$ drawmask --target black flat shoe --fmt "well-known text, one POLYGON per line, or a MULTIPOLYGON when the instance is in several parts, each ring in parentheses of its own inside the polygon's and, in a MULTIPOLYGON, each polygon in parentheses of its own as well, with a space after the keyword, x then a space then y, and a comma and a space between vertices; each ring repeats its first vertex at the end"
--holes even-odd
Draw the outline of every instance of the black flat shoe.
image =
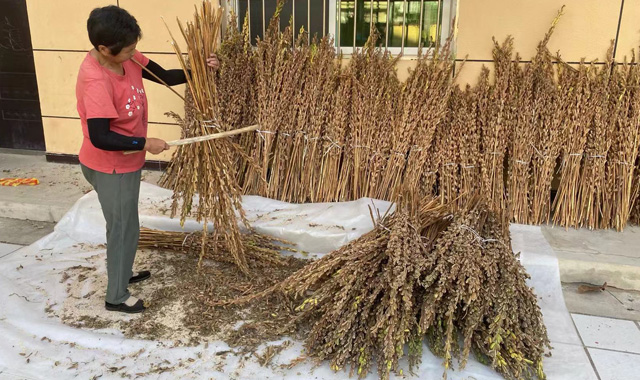
POLYGON ((131 284, 143 281, 149 278, 150 278, 151 274, 149 271, 140 271, 142 272, 138 272, 138 274, 130 278, 129 283, 130 284, 131 284))
POLYGON ((135 313, 139 313, 143 312, 146 308, 145 308, 143 300, 138 300, 133 306, 129 306, 124 303, 116 304, 112 304, 105 301, 105 306, 106 310, 111 311, 115 311, 134 314, 135 313))

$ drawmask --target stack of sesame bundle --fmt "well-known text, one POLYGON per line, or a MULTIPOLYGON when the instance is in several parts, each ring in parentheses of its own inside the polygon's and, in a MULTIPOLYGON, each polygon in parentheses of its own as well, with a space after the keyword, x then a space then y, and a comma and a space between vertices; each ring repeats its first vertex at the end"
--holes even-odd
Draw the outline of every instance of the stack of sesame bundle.
POLYGON ((197 193, 201 197, 195 214, 201 220, 214 221, 216 231, 229 237, 230 251, 242 268, 246 267, 236 223, 244 220, 230 210, 241 210, 239 202, 241 192, 292 202, 323 202, 346 201, 364 197, 394 200, 394 189, 403 184, 421 196, 438 195, 443 203, 465 203, 478 189, 494 210, 508 210, 511 222, 539 224, 551 221, 563 226, 624 229, 639 195, 637 161, 640 138, 640 93, 638 86, 640 67, 635 62, 615 63, 610 56, 603 64, 587 63, 571 66, 549 52, 547 46, 562 10, 539 45, 530 63, 521 62, 514 51, 512 37, 501 43, 494 41, 493 75, 484 67, 475 86, 460 90, 455 82, 450 40, 438 49, 418 56, 406 82, 399 81, 394 67, 398 58, 378 46, 375 29, 364 47, 355 51, 343 68, 331 38, 311 38, 306 30, 278 29, 284 0, 280 1, 264 37, 252 48, 247 24, 239 31, 232 16, 218 51, 222 66, 217 73, 200 62, 217 48, 220 14, 206 1, 204 10, 184 31, 191 65, 183 133, 186 138, 259 123, 258 133, 182 147, 176 152, 166 176, 166 184, 176 192, 173 213, 180 212, 183 219, 195 208, 192 198, 197 193), (559 182, 558 192, 552 204, 552 185, 559 182))
POLYGON ((297 316, 292 323, 311 324, 306 340, 306 346, 311 356, 321 360, 328 360, 335 371, 348 367, 361 378, 365 377, 376 361, 380 379, 387 379, 391 371, 403 373, 398 360, 407 355, 411 367, 418 366, 422 354, 422 343, 426 340, 434 353, 443 358, 445 368, 451 368, 455 356, 463 368, 472 350, 480 360, 490 365, 509 379, 544 377, 541 361, 549 343, 535 295, 526 283, 528 275, 511 249, 506 220, 500 215, 490 210, 478 196, 473 196, 452 215, 449 204, 444 205, 436 198, 425 198, 418 202, 406 194, 400 197, 396 212, 378 218, 372 231, 304 267, 283 281, 262 292, 226 303, 244 303, 273 294, 285 294, 298 300, 297 316), (459 336, 463 344, 458 346, 459 336))
POLYGON ((558 72, 560 107, 566 115, 559 139, 561 159, 558 193, 553 204, 553 219, 556 224, 567 227, 612 228, 622 231, 629 221, 632 209, 638 198, 637 166, 638 150, 640 143, 640 70, 634 62, 618 64, 611 59, 612 51, 610 48, 606 62, 599 66, 582 63, 576 69, 561 63, 558 72))

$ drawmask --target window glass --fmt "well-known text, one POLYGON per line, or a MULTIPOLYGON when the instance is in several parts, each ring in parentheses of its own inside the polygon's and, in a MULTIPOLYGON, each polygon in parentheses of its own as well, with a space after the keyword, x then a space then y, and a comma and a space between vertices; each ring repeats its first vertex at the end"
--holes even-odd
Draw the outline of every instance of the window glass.
MULTIPOLYGON (((334 0, 288 0, 285 4, 281 12, 280 19, 280 30, 284 30, 285 27, 289 25, 293 12, 295 1, 295 30, 297 34, 303 26, 306 32, 310 31, 312 37, 317 34, 321 38, 324 31, 331 33, 328 28, 329 22, 329 8, 334 0)), ((250 23, 252 42, 254 45, 257 38, 263 39, 263 28, 267 28, 271 19, 275 13, 277 2, 276 0, 238 0, 238 10, 240 25, 242 27, 247 11, 248 4, 250 9, 250 23), (265 21, 263 25, 263 13, 265 21)))
POLYGON ((405 39, 404 47, 433 46, 437 37, 438 10, 443 11, 438 6, 438 1, 400 0, 355 0, 353 1, 340 1, 339 17, 340 37, 340 45, 344 47, 353 46, 355 36, 355 46, 364 46, 370 34, 370 26, 372 21, 381 37, 379 42, 379 46, 401 47, 403 35, 405 39), (422 26, 420 28, 421 8, 422 7, 422 26))

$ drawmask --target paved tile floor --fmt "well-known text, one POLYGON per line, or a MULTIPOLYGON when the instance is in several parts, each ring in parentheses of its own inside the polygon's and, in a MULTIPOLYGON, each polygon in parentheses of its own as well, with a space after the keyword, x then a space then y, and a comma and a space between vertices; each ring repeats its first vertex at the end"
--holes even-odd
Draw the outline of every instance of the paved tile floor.
POLYGON ((579 314, 571 314, 586 351, 589 356, 597 376, 601 380, 635 380, 640 379, 640 324, 634 321, 579 314))

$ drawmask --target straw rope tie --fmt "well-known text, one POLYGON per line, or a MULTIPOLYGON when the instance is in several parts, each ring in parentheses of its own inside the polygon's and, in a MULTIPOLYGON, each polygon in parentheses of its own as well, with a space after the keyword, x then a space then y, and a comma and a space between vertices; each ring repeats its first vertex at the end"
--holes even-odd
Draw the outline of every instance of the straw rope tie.
POLYGON ((275 134, 275 132, 270 131, 256 130, 256 133, 264 140, 262 141, 266 141, 264 134, 275 134))
POLYGON ((483 238, 476 230, 466 225, 462 224, 459 227, 470 232, 474 235, 475 240, 483 244, 489 242, 497 242, 505 246, 506 246, 506 244, 500 240, 491 238, 487 239, 483 238))
POLYGON ((545 155, 544 155, 537 149, 533 143, 530 143, 531 147, 533 147, 535 151, 538 155, 544 159, 546 159, 549 157, 545 155))

